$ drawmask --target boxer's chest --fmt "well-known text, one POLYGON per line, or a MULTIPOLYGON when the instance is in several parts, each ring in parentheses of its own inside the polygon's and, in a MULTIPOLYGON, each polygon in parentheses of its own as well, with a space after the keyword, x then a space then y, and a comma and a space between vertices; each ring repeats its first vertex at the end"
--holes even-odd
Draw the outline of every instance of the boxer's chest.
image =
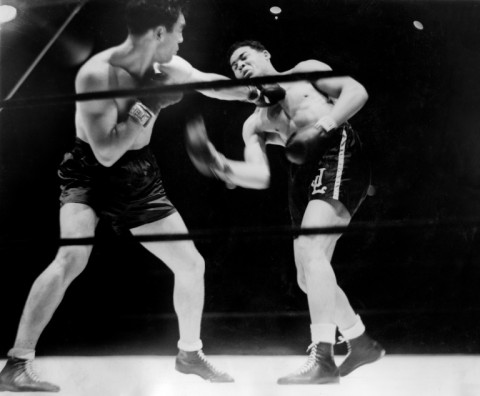
POLYGON ((289 118, 285 112, 279 104, 277 105, 261 108, 260 111, 261 129, 267 132, 272 132, 280 135, 285 138, 288 137, 291 127, 291 123, 289 118))

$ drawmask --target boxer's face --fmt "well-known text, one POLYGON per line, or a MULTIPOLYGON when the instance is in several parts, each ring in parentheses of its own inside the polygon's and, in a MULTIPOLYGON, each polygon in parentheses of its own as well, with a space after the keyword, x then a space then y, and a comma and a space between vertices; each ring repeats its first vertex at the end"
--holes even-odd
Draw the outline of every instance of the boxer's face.
POLYGON ((186 23, 185 19, 183 14, 180 14, 178 19, 174 25, 171 31, 163 30, 157 53, 158 57, 157 62, 164 63, 169 62, 172 58, 179 50, 179 46, 183 41, 183 31, 185 27, 186 23))
POLYGON ((252 77, 261 75, 265 73, 269 64, 270 54, 266 51, 259 51, 250 47, 246 46, 244 47, 240 47, 233 52, 230 58, 230 64, 234 74, 237 79, 251 78, 252 77))

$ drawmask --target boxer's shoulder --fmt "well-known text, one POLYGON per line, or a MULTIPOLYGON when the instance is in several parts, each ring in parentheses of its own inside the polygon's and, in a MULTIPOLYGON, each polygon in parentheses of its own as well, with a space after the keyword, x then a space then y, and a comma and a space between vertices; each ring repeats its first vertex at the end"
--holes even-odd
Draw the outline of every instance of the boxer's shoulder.
POLYGON ((154 68, 156 72, 162 73, 167 75, 169 80, 179 83, 184 82, 189 80, 193 73, 194 69, 190 63, 184 59, 176 55, 174 55, 171 61, 167 63, 155 63, 154 68))

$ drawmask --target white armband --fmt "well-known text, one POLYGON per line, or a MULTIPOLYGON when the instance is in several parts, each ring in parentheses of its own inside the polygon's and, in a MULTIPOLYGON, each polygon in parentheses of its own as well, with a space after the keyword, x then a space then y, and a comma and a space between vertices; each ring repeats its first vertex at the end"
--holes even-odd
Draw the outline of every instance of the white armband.
POLYGON ((130 109, 128 113, 129 116, 134 120, 144 127, 146 127, 150 121, 154 116, 153 112, 146 106, 138 100, 130 109))
POLYGON ((337 123, 332 117, 327 115, 319 119, 313 126, 319 130, 322 129, 328 132, 338 127, 337 123))

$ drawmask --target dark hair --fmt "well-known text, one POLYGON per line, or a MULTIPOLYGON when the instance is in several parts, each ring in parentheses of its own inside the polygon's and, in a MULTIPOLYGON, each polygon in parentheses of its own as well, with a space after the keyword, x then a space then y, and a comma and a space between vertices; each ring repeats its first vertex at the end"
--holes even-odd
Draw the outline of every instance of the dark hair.
POLYGON ((266 51, 266 50, 265 46, 258 41, 252 40, 244 40, 242 41, 238 41, 233 44, 229 49, 227 52, 227 62, 229 63, 232 55, 238 48, 245 47, 249 47, 259 52, 266 51))
POLYGON ((127 26, 131 34, 137 35, 145 33, 148 30, 157 26, 163 25, 170 32, 178 19, 181 13, 185 14, 187 3, 188 0, 129 0, 125 8, 126 16, 127 26))

